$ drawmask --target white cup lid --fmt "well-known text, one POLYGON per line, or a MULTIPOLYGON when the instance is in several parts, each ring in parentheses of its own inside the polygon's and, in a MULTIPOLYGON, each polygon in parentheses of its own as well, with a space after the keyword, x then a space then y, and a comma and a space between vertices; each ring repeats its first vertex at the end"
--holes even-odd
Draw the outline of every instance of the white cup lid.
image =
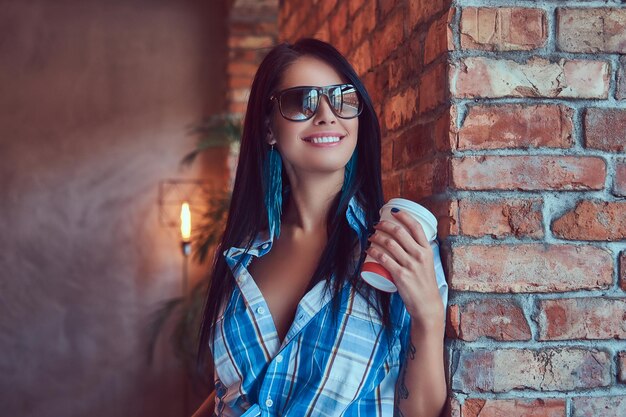
MULTIPOLYGON (((428 238, 431 240, 435 238, 437 233, 437 225, 438 223, 436 218, 428 209, 421 205, 408 199, 398 198, 392 198, 383 206, 392 206, 404 209, 417 217, 427 224, 424 228, 428 238)), ((382 207, 381 209, 381 215, 382 213, 382 207)))

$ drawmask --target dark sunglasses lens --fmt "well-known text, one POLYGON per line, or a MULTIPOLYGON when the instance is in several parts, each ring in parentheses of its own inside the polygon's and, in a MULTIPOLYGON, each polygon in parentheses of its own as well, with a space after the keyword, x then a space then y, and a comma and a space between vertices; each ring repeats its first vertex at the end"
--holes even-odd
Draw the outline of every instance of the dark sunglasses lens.
POLYGON ((345 85, 332 90, 339 90, 337 94, 337 100, 331 98, 331 102, 340 118, 352 118, 359 115, 361 107, 361 103, 356 89, 351 85, 345 85))
POLYGON ((281 109, 283 116, 291 120, 305 120, 311 117, 315 112, 318 102, 318 93, 316 90, 305 88, 286 91, 282 94, 280 99, 281 109))

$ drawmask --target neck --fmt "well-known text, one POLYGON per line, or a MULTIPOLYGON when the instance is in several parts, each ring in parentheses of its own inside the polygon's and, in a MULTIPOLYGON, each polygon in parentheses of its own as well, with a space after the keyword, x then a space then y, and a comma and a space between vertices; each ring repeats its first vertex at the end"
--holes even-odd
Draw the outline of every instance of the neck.
POLYGON ((334 173, 302 176, 289 175, 291 186, 291 192, 282 219, 281 230, 285 224, 286 233, 308 235, 326 230, 328 212, 334 198, 342 189, 344 172, 341 170, 334 173))

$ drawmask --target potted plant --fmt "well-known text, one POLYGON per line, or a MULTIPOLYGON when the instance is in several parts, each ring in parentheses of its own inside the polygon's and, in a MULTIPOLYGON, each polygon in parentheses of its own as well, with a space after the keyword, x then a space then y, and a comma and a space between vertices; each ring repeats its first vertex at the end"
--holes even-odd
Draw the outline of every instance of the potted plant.
MULTIPOLYGON (((156 344, 167 323, 173 320, 173 329, 170 335, 170 341, 176 357, 180 360, 194 384, 207 382, 204 374, 198 374, 195 365, 197 349, 197 338, 207 289, 211 277, 207 273, 186 295, 169 299, 163 302, 152 315, 148 331, 149 341, 148 361, 152 364, 156 344)), ((228 145, 230 150, 229 161, 232 179, 234 172, 242 129, 240 118, 228 115, 214 115, 191 128, 189 133, 198 137, 195 148, 181 159, 181 166, 190 166, 198 155, 213 148, 228 145)), ((192 245, 192 259, 199 264, 204 263, 222 235, 231 198, 231 190, 229 186, 223 191, 217 191, 218 195, 206 196, 210 203, 194 225, 194 241, 192 245)))

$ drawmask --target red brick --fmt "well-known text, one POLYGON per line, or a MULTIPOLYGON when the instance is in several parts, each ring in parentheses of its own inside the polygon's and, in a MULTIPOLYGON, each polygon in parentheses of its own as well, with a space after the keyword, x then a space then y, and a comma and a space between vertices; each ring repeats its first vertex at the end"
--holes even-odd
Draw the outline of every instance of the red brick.
POLYGON ((468 156, 452 159, 452 187, 456 189, 475 190, 503 189, 508 190, 573 190, 602 189, 605 181, 606 168, 604 160, 598 157, 557 156, 468 156))
POLYGON ((386 62, 386 66, 388 71, 388 89, 393 90, 400 86, 402 86, 413 82, 417 73, 421 73, 421 69, 419 61, 414 55, 406 51, 406 46, 399 49, 397 54, 386 62))
POLYGON ((383 142, 381 146, 381 168, 382 172, 392 172, 392 165, 393 149, 394 145, 393 141, 388 140, 383 142))
POLYGON ((460 22, 461 42, 462 49, 475 49, 504 51, 515 50, 529 50, 541 47, 547 39, 546 20, 545 11, 540 9, 520 8, 483 8, 469 7, 463 9, 460 22))
POLYGON ((561 398, 531 399, 478 399, 470 398, 465 400, 461 408, 461 417, 564 417, 566 412, 566 404, 565 399, 561 398))
POLYGON ((288 17, 284 21, 280 26, 281 29, 279 33, 279 39, 282 43, 282 41, 294 41, 295 35, 297 28, 301 25, 296 15, 292 15, 288 17))
POLYGON ((451 289, 462 291, 490 292, 505 293, 563 292, 584 289, 608 289, 613 283, 613 260, 611 254, 607 249, 590 246, 568 245, 526 244, 516 245, 467 245, 453 246, 450 253, 449 284, 451 289))
POLYGON ((458 130, 457 137, 457 149, 487 149, 510 148, 551 147, 568 148, 572 146, 573 116, 573 108, 561 105, 524 105, 511 104, 498 106, 473 106, 469 107, 461 126, 458 130))
POLYGON ((620 63, 618 70, 617 77, 617 82, 616 97, 619 101, 626 98, 626 56, 621 56, 619 61, 620 63))
POLYGON ((618 381, 622 383, 626 383, 626 351, 623 351, 618 353, 618 381))
MULTIPOLYGON (((354 47, 352 43, 352 36, 340 36, 335 42, 331 42, 336 49, 345 56, 347 56, 353 51, 354 47)), ((362 77, 364 74, 358 74, 362 77)))
POLYGON ((608 62, 591 60, 569 60, 563 59, 553 63, 543 58, 533 57, 524 63, 520 63, 510 60, 479 57, 470 57, 459 60, 450 68, 450 80, 451 90, 454 96, 467 98, 482 97, 496 98, 501 97, 537 97, 560 98, 608 98, 610 64, 608 62))
POLYGON ((327 21, 331 15, 332 10, 334 15, 335 11, 335 7, 339 0, 326 0, 319 2, 313 7, 308 9, 308 13, 315 12, 317 13, 318 21, 322 21, 326 20, 327 21))
POLYGON ((350 61, 354 68, 357 74, 363 74, 371 68, 371 54, 370 43, 366 39, 359 47, 354 50, 354 53, 350 59, 350 61))
POLYGON ((484 299, 486 300, 473 301, 461 306, 456 306, 455 314, 458 314, 458 326, 451 326, 455 331, 453 335, 448 336, 467 341, 475 341, 482 337, 503 341, 520 340, 530 340, 531 336, 531 331, 522 309, 518 304, 511 300, 503 299, 484 299))
POLYGON ((381 63, 401 44, 404 39, 404 33, 403 14, 399 12, 393 12, 387 19, 384 25, 379 25, 373 36, 373 44, 376 46, 373 49, 373 65, 375 66, 381 63))
POLYGON ((365 2, 364 0, 353 0, 346 2, 349 6, 349 14, 351 17, 355 15, 358 10, 362 7, 365 2))
POLYGON ((441 199, 437 196, 429 196, 421 201, 420 203, 428 208, 436 216, 438 223, 438 238, 442 241, 446 239, 449 235, 458 235, 458 200, 454 199, 453 200, 441 199))
POLYGON ((424 22, 429 20, 447 7, 449 7, 449 2, 446 0, 408 0, 409 8, 408 12, 409 22, 409 29, 412 29, 424 22))
POLYGON ((616 396, 594 397, 576 397, 572 398, 572 417, 622 417, 626 416, 626 396, 622 395, 618 395, 616 396))
POLYGON ((423 32, 419 31, 414 31, 410 36, 408 40, 409 49, 409 53, 413 55, 418 60, 423 61, 418 57, 422 57, 424 52, 425 46, 424 36, 423 32))
POLYGON ((617 53, 626 53, 626 10, 617 8, 595 8, 578 9, 568 8, 557 8, 557 45, 560 50, 570 52, 594 53, 598 52, 617 53))
POLYGON ((247 77, 252 79, 256 73, 258 65, 254 63, 244 62, 229 62, 227 71, 230 76, 236 76, 247 77))
POLYGON ((265 48, 273 46, 274 40, 272 36, 230 36, 228 43, 229 48, 265 48))
POLYGON ((619 264, 619 266, 620 286, 622 290, 626 291, 626 251, 622 251, 620 255, 619 264))
POLYGON ((544 236, 542 225, 542 199, 524 199, 502 199, 494 201, 478 201, 466 199, 459 202, 459 212, 460 234, 473 237, 478 237, 489 235, 494 238, 501 238, 513 236, 518 238, 525 237, 540 238, 544 236))
POLYGON ((423 162, 411 169, 403 172, 403 197, 414 201, 418 201, 423 198, 432 194, 434 189, 434 184, 433 184, 435 173, 435 161, 423 162))
POLYGON ((401 192, 402 186, 402 173, 397 173, 395 174, 387 174, 383 175, 382 180, 382 185, 385 198, 385 202, 392 198, 398 197, 403 193, 401 192))
POLYGON ((381 17, 386 17, 394 8, 398 3, 397 0, 377 0, 378 5, 378 9, 381 17))
POLYGON ((237 102, 232 102, 228 104, 228 109, 230 113, 233 113, 240 114, 244 115, 247 109, 247 103, 237 102))
POLYGON ((233 16, 229 23, 229 36, 242 36, 265 35, 274 36, 278 31, 278 25, 276 20, 265 20, 252 20, 241 17, 233 16), (236 20, 239 18, 243 20, 236 20))
POLYGON ((444 110, 435 122, 435 141, 436 149, 439 151, 448 153, 456 148, 453 123, 456 117, 456 109, 453 105, 448 112, 444 110))
POLYGON ((626 299, 612 299, 596 297, 592 298, 554 299, 540 300, 538 308, 539 312, 538 317, 539 340, 559 340, 582 339, 588 340, 599 339, 626 339, 626 299))
POLYGON ((403 91, 389 98, 384 107, 385 123, 385 127, 390 130, 392 130, 402 126, 414 117, 417 111, 417 101, 418 91, 416 87, 409 87, 403 91))
POLYGON ((252 84, 253 79, 252 78, 244 77, 232 76, 234 77, 229 77, 228 81, 228 85, 229 89, 246 88, 250 88, 252 84))
POLYGON ((258 51, 250 49, 230 49, 228 52, 228 57, 230 62, 236 62, 247 61, 251 63, 260 64, 261 60, 262 59, 258 59, 258 51))
POLYGON ((445 330, 447 338, 457 338, 458 340, 461 331, 460 328, 460 309, 459 305, 453 304, 449 304, 446 316, 446 330, 445 330))
POLYGON ((552 223, 552 228, 554 235, 563 239, 582 240, 617 241, 626 239, 626 201, 618 201, 612 202, 592 200, 580 200, 574 209, 567 212, 552 223))
POLYGON ((443 15, 431 24, 427 32, 425 41, 424 42, 424 65, 426 65, 438 58, 442 54, 454 49, 452 41, 452 33, 449 25, 454 17, 454 9, 450 9, 448 13, 443 15))
POLYGON ((240 102, 245 103, 248 101, 250 90, 249 88, 241 88, 237 89, 230 89, 227 94, 229 101, 234 102, 240 102))
POLYGON ((432 110, 446 103, 449 89, 448 88, 446 73, 447 64, 445 61, 441 61, 430 68, 421 76, 419 86, 420 90, 419 99, 419 113, 421 114, 432 110))
POLYGON ((335 45, 339 44, 340 39, 347 38, 349 37, 345 35, 348 18, 348 14, 349 2, 340 2, 336 9, 329 17, 330 25, 329 27, 331 43, 335 45))
POLYGON ((626 110, 614 109, 588 108, 585 113, 584 123, 585 135, 585 147, 590 148, 614 152, 626 152, 626 121, 626 110))
POLYGON ((375 0, 367 0, 359 13, 349 23, 351 30, 348 32, 344 32, 343 35, 347 37, 352 36, 352 44, 355 45, 359 44, 363 39, 369 36, 376 26, 376 11, 375 9, 376 5, 375 0))
POLYGON ((317 29, 313 36, 314 37, 318 39, 322 40, 326 42, 330 42, 330 32, 329 25, 328 21, 324 21, 317 29))
POLYGON ((393 169, 402 169, 415 164, 417 161, 434 153, 434 133, 432 125, 416 125, 406 130, 394 141, 393 156, 393 169))
POLYGON ((383 117, 384 115, 381 109, 387 105, 386 99, 387 95, 382 94, 386 91, 384 87, 384 82, 386 82, 386 77, 382 75, 380 70, 367 72, 362 78, 362 80, 369 94, 377 113, 381 127, 381 129, 385 129, 385 126, 383 117))
POLYGON ((447 183, 447 160, 440 159, 418 164, 414 169, 403 171, 403 197, 413 201, 418 201, 431 195, 444 191, 447 183))
POLYGON ((611 358, 608 353, 592 349, 588 350, 580 348, 547 348, 542 350, 519 349, 489 349, 461 350, 452 380, 452 389, 466 393, 477 392, 505 392, 515 389, 526 389, 540 391, 548 391, 557 390, 561 391, 588 388, 605 387, 611 385, 611 358))
POLYGON ((613 194, 617 196, 626 196, 626 160, 615 160, 615 175, 613 179, 613 194))

